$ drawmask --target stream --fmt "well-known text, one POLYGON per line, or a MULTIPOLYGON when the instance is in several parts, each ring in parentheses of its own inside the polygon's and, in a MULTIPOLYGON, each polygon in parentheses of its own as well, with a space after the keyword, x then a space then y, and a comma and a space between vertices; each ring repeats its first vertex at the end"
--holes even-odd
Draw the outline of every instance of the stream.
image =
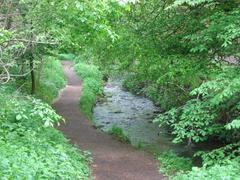
POLYGON ((211 149, 212 144, 203 144, 191 147, 187 147, 186 144, 175 144, 171 142, 173 138, 169 133, 167 129, 163 128, 159 128, 157 124, 152 123, 152 121, 157 115, 160 111, 159 107, 155 106, 153 102, 148 99, 144 97, 133 95, 132 93, 125 91, 122 87, 122 82, 117 79, 113 79, 108 81, 104 88, 105 98, 97 103, 94 109, 94 120, 97 126, 102 130, 106 132, 114 125, 122 128, 124 132, 129 138, 133 146, 140 148, 151 153, 156 153, 171 150, 178 154, 183 156, 190 157, 197 151, 202 150, 211 149))

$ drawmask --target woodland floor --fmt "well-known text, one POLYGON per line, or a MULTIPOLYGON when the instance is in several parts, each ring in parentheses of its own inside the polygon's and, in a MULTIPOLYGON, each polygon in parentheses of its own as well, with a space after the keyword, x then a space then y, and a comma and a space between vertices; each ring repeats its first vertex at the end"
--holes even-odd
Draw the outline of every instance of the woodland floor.
POLYGON ((160 175, 158 171, 157 164, 152 155, 137 149, 128 144, 122 143, 111 136, 95 128, 91 122, 79 111, 79 101, 81 94, 81 82, 71 67, 73 63, 66 61, 62 62, 65 75, 67 79, 67 85, 61 92, 57 100, 53 104, 54 109, 65 118, 66 122, 62 124, 59 128, 71 141, 71 143, 78 145, 83 150, 87 150, 92 153, 93 161, 91 165, 92 169, 92 176, 97 180, 158 180, 165 179, 164 176, 160 175))

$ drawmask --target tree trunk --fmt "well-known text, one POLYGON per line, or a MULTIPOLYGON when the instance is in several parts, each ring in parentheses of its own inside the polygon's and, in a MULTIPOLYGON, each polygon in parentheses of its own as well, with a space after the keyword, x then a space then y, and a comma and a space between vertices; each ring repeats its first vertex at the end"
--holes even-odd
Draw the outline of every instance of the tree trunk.
POLYGON ((35 76, 34 67, 34 61, 32 53, 30 59, 30 63, 31 77, 31 94, 35 94, 36 86, 35 76))
POLYGON ((8 30, 10 30, 12 26, 12 17, 7 17, 6 22, 6 27, 4 27, 8 30))
MULTIPOLYGON (((35 94, 36 86, 35 74, 34 69, 34 62, 33 47, 34 49, 33 44, 33 42, 32 42, 30 44, 30 57, 29 61, 30 59, 30 63, 29 66, 30 64, 31 78, 31 86, 32 84, 31 89, 31 94, 35 94)), ((34 41, 33 40, 34 37, 33 32, 33 26, 32 21, 30 22, 31 26, 31 41, 34 41)))

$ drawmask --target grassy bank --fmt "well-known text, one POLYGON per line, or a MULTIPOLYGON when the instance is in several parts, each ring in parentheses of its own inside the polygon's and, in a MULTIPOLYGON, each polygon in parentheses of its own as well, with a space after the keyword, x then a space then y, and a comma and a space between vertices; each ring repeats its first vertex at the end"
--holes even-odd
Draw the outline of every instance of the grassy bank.
MULTIPOLYGON (((69 144, 68 140, 63 135, 60 131, 56 130, 53 126, 59 123, 62 119, 48 104, 27 94, 28 86, 23 89, 19 89, 18 84, 13 81, 5 85, 0 87, 0 156, 0 175, 2 179, 89 179, 90 175, 89 162, 87 153, 79 151, 79 149, 69 144)), ((49 60, 40 74, 40 66, 37 72, 41 77, 40 86, 38 86, 36 96, 44 99, 44 101, 50 101, 56 96, 58 91, 64 84, 64 78, 60 64, 57 60, 49 60)))
POLYGON ((101 95, 103 91, 102 87, 103 85, 102 77, 103 79, 103 77, 101 73, 96 66, 88 64, 82 63, 77 63, 74 67, 75 70, 80 77, 83 82, 82 89, 82 93, 80 101, 80 110, 85 114, 87 118, 92 119, 92 109, 95 103, 96 103, 97 95, 101 95))
MULTIPOLYGON (((58 95, 59 90, 63 88, 65 84, 65 77, 63 72, 62 67, 58 59, 54 57, 43 57, 43 62, 38 66, 37 67, 35 71, 36 77, 36 92, 34 96, 34 97, 39 98, 48 103, 51 103, 58 95)), ((30 79, 27 79, 29 80, 22 82, 21 80, 19 84, 25 83, 24 84, 23 88, 26 93, 30 94, 31 88, 30 79)))

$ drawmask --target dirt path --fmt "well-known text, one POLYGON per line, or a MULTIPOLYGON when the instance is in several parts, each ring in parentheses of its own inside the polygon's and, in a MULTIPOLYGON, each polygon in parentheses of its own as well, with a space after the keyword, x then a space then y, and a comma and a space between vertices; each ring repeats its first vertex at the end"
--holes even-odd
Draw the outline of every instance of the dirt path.
POLYGON ((58 99, 53 103, 53 106, 56 111, 66 119, 66 124, 62 124, 59 129, 70 139, 72 143, 76 144, 81 147, 82 150, 88 150, 92 152, 93 160, 94 161, 92 165, 93 172, 93 176, 98 180, 159 180, 163 179, 163 176, 160 176, 157 169, 157 165, 153 158, 150 154, 135 149, 130 145, 121 143, 109 135, 93 128, 93 127, 89 120, 85 118, 83 114, 79 110, 79 100, 81 92, 81 83, 77 76, 71 68, 71 63, 66 61, 63 64, 64 72, 67 78, 68 82, 66 87, 61 92, 58 99))

